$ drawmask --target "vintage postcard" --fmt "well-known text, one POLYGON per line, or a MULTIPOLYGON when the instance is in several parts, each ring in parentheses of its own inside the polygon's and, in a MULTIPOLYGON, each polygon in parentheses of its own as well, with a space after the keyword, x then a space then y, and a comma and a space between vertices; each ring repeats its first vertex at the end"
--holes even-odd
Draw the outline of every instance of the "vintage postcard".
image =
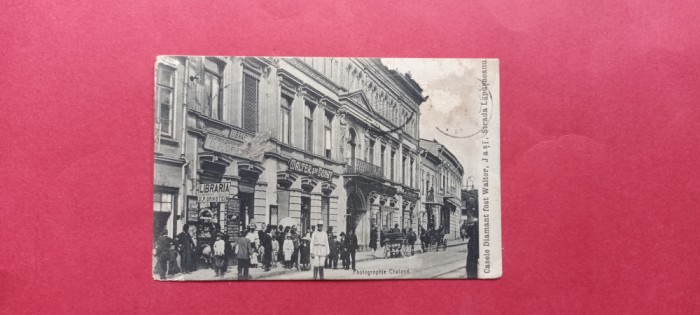
POLYGON ((502 273, 501 246, 499 79, 499 64, 497 59, 432 59, 382 58, 183 56, 160 56, 155 63, 155 96, 153 278, 161 280, 352 280, 359 279, 500 278, 502 273))

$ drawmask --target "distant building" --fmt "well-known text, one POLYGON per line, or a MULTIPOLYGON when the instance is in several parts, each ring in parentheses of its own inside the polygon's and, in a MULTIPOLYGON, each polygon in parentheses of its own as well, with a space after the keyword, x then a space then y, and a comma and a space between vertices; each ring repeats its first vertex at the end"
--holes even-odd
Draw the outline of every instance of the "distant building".
POLYGON ((435 140, 420 139, 421 153, 421 197, 422 206, 420 210, 420 224, 425 228, 438 228, 442 226, 448 233, 450 238, 455 239, 459 237, 459 229, 462 212, 461 189, 464 172, 464 168, 455 156, 443 145, 435 140))

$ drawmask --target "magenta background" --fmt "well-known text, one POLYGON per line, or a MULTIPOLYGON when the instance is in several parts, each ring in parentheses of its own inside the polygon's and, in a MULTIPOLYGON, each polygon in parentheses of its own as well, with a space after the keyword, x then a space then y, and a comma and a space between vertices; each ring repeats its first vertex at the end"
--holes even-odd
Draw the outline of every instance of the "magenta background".
POLYGON ((696 1, 675 1, 676 5, 628 1, 397 1, 243 1, 60 1, 59 5, 12 0, 0 3, 0 162, 2 178, 0 182, 0 313, 98 311, 156 313, 177 311, 294 313, 298 312, 429 313, 638 313, 688 313, 700 308, 699 220, 700 90, 700 8, 696 1), (426 281, 162 283, 151 280, 153 65, 157 54, 290 55, 416 57, 500 57, 501 87, 503 239, 504 277, 495 281, 426 281))

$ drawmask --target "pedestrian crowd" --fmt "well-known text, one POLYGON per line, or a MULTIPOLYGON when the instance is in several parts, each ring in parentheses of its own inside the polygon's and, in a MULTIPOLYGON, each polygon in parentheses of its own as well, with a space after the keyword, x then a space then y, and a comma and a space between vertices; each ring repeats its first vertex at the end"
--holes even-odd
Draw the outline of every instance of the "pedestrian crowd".
POLYGON ((154 272, 161 279, 179 274, 188 274, 200 269, 213 269, 215 277, 224 277, 230 266, 237 266, 237 279, 242 280, 250 279, 250 268, 260 268, 264 273, 274 268, 294 269, 301 271, 314 270, 314 278, 324 279, 324 268, 339 269, 338 264, 340 260, 340 268, 347 270, 351 269, 355 270, 355 255, 358 249, 357 236, 351 231, 337 235, 330 228, 324 232, 322 223, 318 222, 316 226, 309 228, 302 235, 296 226, 278 226, 262 224, 259 230, 255 224, 251 224, 236 237, 232 238, 213 225, 210 241, 195 242, 196 237, 191 235, 189 225, 185 225, 182 232, 173 239, 168 236, 168 230, 163 230, 155 241, 154 248, 155 265, 154 272))
MULTIPOLYGON (((303 233, 297 230, 297 226, 267 225, 263 223, 260 229, 253 223, 233 238, 219 229, 215 225, 211 225, 211 236, 208 240, 196 242, 189 225, 185 225, 182 230, 173 240, 168 235, 168 231, 164 229, 154 243, 154 254, 156 261, 154 272, 161 279, 166 279, 166 275, 188 274, 200 269, 212 269, 215 277, 224 277, 230 266, 236 266, 238 280, 250 280, 250 268, 259 268, 265 273, 274 268, 302 271, 307 271, 313 269, 314 279, 324 279, 324 268, 333 269, 356 270, 356 254, 359 249, 358 239, 353 230, 336 235, 330 226, 327 231, 323 231, 323 223, 319 221, 316 226, 310 227, 303 233)), ((406 239, 412 256, 415 252, 413 247, 419 238, 412 228, 402 229, 396 224, 390 229, 384 226, 380 231, 375 225, 371 225, 368 246, 372 254, 376 256, 376 252, 379 246, 384 247, 388 245, 389 237, 399 235, 406 239)), ((427 230, 421 226, 419 232, 422 247, 434 242, 433 234, 443 237, 442 228, 427 230)), ((468 237, 466 222, 460 229, 463 238, 468 237)))

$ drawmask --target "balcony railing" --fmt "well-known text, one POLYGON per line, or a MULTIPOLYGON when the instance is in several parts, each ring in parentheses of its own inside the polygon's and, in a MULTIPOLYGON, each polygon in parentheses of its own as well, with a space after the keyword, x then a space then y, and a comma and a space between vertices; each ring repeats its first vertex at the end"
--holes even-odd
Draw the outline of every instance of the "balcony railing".
POLYGON ((346 167, 346 174, 357 175, 364 175, 370 177, 382 179, 383 177, 383 171, 381 167, 359 159, 349 160, 349 164, 346 167))

